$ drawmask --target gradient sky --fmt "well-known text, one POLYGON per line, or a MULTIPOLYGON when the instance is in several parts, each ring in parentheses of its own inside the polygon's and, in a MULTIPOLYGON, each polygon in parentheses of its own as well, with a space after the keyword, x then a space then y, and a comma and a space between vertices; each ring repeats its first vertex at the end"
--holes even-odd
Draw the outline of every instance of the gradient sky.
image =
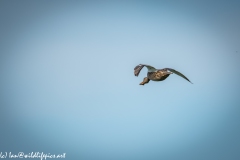
POLYGON ((145 1, 133 2, 61 1, 14 1, 0 0, 0 7, 0 105, 0 139, 0 152, 41 152, 55 154, 66 153, 67 159, 76 160, 135 160, 236 160, 240 159, 240 84, 240 17, 240 1, 201 1, 197 2, 187 1, 145 1), (138 85, 148 72, 145 67, 137 78, 133 75, 133 68, 140 63, 149 64, 159 69, 167 67, 176 69, 188 77, 194 84, 190 83, 176 75, 172 75, 163 82, 151 82, 143 86, 138 85))

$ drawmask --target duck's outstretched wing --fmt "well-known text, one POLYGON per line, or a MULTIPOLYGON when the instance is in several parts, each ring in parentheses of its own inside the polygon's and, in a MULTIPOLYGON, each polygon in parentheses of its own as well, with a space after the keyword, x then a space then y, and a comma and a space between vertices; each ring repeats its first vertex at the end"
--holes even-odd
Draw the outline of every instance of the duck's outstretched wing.
POLYGON ((188 78, 181 73, 173 69, 169 68, 164 68, 167 70, 180 76, 188 81, 193 84, 188 78))
POLYGON ((155 68, 149 65, 144 64, 141 64, 137 65, 134 69, 134 75, 137 76, 138 76, 143 67, 145 66, 149 69, 155 69, 155 68))

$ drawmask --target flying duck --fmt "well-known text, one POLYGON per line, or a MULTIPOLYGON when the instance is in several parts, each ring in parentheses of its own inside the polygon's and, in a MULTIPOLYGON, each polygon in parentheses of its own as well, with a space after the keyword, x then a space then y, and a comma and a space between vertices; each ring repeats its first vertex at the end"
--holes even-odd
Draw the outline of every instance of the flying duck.
POLYGON ((138 76, 140 72, 143 67, 147 67, 148 70, 147 77, 146 77, 142 80, 144 81, 139 84, 142 85, 143 85, 149 82, 150 80, 155 81, 162 81, 166 79, 169 75, 174 73, 180 76, 185 79, 191 83, 193 83, 190 80, 181 73, 173 69, 169 68, 160 69, 156 69, 153 67, 149 65, 144 64, 141 64, 137 65, 134 69, 134 75, 137 76, 138 76))

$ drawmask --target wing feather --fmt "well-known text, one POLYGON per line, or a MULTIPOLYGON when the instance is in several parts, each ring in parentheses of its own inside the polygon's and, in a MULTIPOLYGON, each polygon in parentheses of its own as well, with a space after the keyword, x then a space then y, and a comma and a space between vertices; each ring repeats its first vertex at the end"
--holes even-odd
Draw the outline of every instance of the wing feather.
POLYGON ((134 68, 134 75, 137 76, 138 76, 140 72, 145 65, 140 64, 138 65, 134 68))
POLYGON ((149 69, 147 70, 151 69, 155 69, 155 68, 149 65, 144 64, 141 64, 137 65, 134 69, 134 75, 137 76, 138 76, 143 67, 145 66, 149 69))
POLYGON ((174 73, 178 75, 179 76, 180 76, 188 81, 193 84, 188 78, 181 73, 173 69, 169 68, 164 68, 168 70, 169 70, 169 71, 174 73))

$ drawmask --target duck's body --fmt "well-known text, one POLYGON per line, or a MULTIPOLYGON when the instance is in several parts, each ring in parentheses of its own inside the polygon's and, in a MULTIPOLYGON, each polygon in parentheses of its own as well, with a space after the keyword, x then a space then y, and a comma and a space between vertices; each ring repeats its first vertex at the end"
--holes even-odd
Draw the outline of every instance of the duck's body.
POLYGON ((171 74, 173 73, 169 72, 165 69, 159 69, 161 70, 157 70, 154 72, 148 72, 147 75, 148 78, 153 81, 162 81, 166 79, 170 74, 171 74))
POLYGON ((143 80, 144 81, 139 84, 142 85, 143 85, 149 82, 150 80, 155 81, 162 81, 166 79, 169 75, 174 73, 182 77, 191 83, 189 79, 179 72, 173 69, 169 68, 159 69, 155 69, 154 67, 147 65, 140 64, 134 68, 134 72, 135 76, 138 76, 141 70, 144 66, 148 68, 147 78, 146 76, 143 80))

